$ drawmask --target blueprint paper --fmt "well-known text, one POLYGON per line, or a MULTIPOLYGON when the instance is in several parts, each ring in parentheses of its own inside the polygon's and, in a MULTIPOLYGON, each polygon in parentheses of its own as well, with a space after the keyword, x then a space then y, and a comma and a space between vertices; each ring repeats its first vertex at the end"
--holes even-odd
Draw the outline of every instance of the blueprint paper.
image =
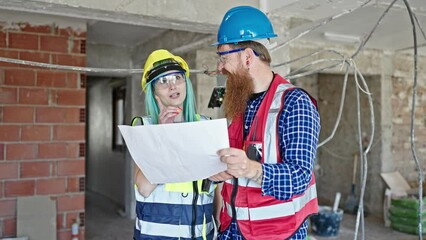
POLYGON ((217 151, 221 149, 229 147, 229 143, 226 119, 213 120, 181 123, 150 125, 133 126, 121 125, 118 126, 128 149, 133 159, 149 181, 156 184, 182 182, 204 179, 226 170, 226 164, 220 161, 217 151))

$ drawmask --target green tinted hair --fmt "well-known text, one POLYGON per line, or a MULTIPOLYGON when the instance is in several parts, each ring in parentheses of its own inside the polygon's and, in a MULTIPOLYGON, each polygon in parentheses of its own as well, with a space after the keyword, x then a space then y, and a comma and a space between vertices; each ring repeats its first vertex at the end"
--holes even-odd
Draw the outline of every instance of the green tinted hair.
MULTIPOLYGON (((196 112, 196 107, 194 94, 192 86, 191 80, 185 76, 186 88, 186 97, 183 103, 183 114, 185 122, 190 122, 197 121, 196 112)), ((153 83, 154 85, 155 80, 154 80, 147 84, 146 90, 145 103, 147 114, 151 118, 152 124, 158 124, 159 120, 158 116, 160 111, 154 94, 154 88, 153 83)))

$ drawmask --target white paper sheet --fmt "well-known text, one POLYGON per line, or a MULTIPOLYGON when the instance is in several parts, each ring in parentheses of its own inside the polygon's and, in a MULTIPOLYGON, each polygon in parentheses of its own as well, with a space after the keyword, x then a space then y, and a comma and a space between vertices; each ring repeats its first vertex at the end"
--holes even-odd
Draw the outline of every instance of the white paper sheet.
POLYGON ((213 120, 171 124, 132 126, 122 125, 118 126, 133 159, 151 183, 169 183, 190 181, 207 178, 222 171, 226 170, 226 164, 222 163, 217 154, 218 149, 229 148, 229 143, 226 119, 213 120))

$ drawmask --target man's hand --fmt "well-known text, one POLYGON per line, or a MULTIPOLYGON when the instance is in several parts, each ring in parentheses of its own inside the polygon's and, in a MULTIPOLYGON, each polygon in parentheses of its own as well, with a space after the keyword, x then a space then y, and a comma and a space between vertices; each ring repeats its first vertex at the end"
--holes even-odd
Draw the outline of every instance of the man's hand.
POLYGON ((229 174, 225 171, 220 173, 219 173, 210 177, 209 179, 216 182, 220 182, 225 181, 232 178, 233 176, 229 174))
POLYGON ((221 161, 227 164, 227 168, 226 173, 233 176, 238 178, 240 177, 253 178, 262 174, 262 168, 260 163, 249 159, 244 151, 240 149, 234 148, 225 148, 227 149, 222 149, 218 152, 219 158, 220 156, 221 161))

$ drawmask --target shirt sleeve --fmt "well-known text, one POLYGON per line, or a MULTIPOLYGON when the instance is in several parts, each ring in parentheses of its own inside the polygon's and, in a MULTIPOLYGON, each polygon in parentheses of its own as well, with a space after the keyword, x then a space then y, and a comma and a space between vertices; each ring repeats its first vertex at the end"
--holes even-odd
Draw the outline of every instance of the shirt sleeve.
POLYGON ((263 175, 262 190, 262 194, 272 196, 280 200, 288 200, 295 194, 300 194, 305 191, 312 178, 312 172, 314 167, 320 127, 319 113, 307 94, 299 89, 288 91, 284 98, 284 107, 279 116, 278 123, 279 145, 281 158, 283 159, 282 163, 276 164, 262 164, 263 175))

